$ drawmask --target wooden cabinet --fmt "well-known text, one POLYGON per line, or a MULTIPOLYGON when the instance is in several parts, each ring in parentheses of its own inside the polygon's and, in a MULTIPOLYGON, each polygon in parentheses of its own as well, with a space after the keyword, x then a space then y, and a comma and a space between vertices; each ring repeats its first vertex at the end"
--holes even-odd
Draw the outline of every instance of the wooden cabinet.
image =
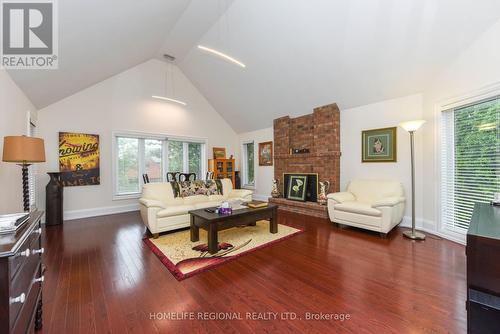
POLYGON ((234 188, 236 179, 235 178, 235 159, 208 159, 208 171, 214 173, 214 179, 220 179, 227 178, 231 179, 234 188))
POLYGON ((30 333, 42 327, 42 284, 43 280, 42 257, 43 249, 41 243, 41 222, 42 212, 32 212, 28 222, 15 233, 0 235, 0 333, 30 333))

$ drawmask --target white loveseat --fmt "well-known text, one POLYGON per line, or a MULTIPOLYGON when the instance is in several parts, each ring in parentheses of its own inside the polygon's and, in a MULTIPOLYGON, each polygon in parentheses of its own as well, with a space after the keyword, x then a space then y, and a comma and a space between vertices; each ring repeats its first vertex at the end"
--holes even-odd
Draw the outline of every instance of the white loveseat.
POLYGON ((190 225, 190 217, 187 211, 198 209, 213 207, 220 205, 224 201, 238 199, 247 202, 252 201, 252 191, 243 189, 234 189, 230 179, 221 179, 223 195, 197 195, 186 197, 175 197, 174 192, 170 183, 149 183, 144 185, 141 198, 139 199, 141 216, 144 223, 155 238, 161 232, 187 227, 190 225))
POLYGON ((400 223, 404 215, 405 203, 404 189, 401 183, 396 181, 370 180, 364 180, 360 179, 351 181, 348 185, 346 192, 331 193, 327 195, 329 216, 331 221, 339 224, 352 226, 365 229, 380 232, 384 237, 394 227, 400 223))

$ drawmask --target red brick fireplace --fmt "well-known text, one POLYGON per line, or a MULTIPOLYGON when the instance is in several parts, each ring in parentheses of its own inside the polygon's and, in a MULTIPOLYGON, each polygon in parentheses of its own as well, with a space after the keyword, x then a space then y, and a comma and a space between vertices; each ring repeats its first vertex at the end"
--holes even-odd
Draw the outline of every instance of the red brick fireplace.
MULTIPOLYGON (((330 181, 330 192, 339 191, 340 173, 340 113, 336 103, 316 108, 312 114, 301 116, 296 118, 282 117, 274 120, 274 162, 275 166, 274 177, 280 180, 280 192, 284 194, 283 183, 283 173, 309 173, 318 174, 318 181, 330 181)), ((281 198, 270 200, 279 204, 281 209, 321 217, 328 217, 326 207, 314 202, 299 202, 281 198)))

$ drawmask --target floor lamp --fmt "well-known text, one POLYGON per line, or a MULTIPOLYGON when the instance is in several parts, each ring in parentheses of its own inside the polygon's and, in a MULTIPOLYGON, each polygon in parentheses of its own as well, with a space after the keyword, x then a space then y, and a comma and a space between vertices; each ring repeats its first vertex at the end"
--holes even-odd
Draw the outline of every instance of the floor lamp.
POLYGON ((411 160, 411 179, 412 201, 412 230, 403 232, 404 236, 410 239, 417 240, 424 240, 426 236, 423 233, 416 231, 415 224, 416 226, 415 215, 415 170, 414 147, 414 132, 418 130, 426 121, 424 120, 414 120, 400 123, 399 125, 410 134, 411 160))
POLYGON ((23 196, 23 207, 25 212, 30 212, 29 193, 28 168, 33 163, 45 162, 45 156, 44 143, 43 139, 24 136, 4 136, 3 155, 2 160, 5 162, 9 162, 18 163, 22 168, 23 196))

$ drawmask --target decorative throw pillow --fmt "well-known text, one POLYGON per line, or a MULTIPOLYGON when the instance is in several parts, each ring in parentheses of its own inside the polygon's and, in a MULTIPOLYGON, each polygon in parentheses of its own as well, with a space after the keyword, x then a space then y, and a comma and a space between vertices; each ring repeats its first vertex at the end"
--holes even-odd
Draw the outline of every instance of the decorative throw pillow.
POLYGON ((206 195, 206 186, 204 181, 200 180, 197 180, 193 181, 188 181, 178 182, 180 190, 180 195, 181 197, 185 197, 197 195, 206 195))
POLYGON ((171 186, 173 191, 174 197, 176 198, 180 196, 180 188, 178 182, 174 181, 170 181, 171 186))
POLYGON ((206 183, 206 194, 209 195, 222 195, 222 182, 219 180, 207 180, 206 183))

